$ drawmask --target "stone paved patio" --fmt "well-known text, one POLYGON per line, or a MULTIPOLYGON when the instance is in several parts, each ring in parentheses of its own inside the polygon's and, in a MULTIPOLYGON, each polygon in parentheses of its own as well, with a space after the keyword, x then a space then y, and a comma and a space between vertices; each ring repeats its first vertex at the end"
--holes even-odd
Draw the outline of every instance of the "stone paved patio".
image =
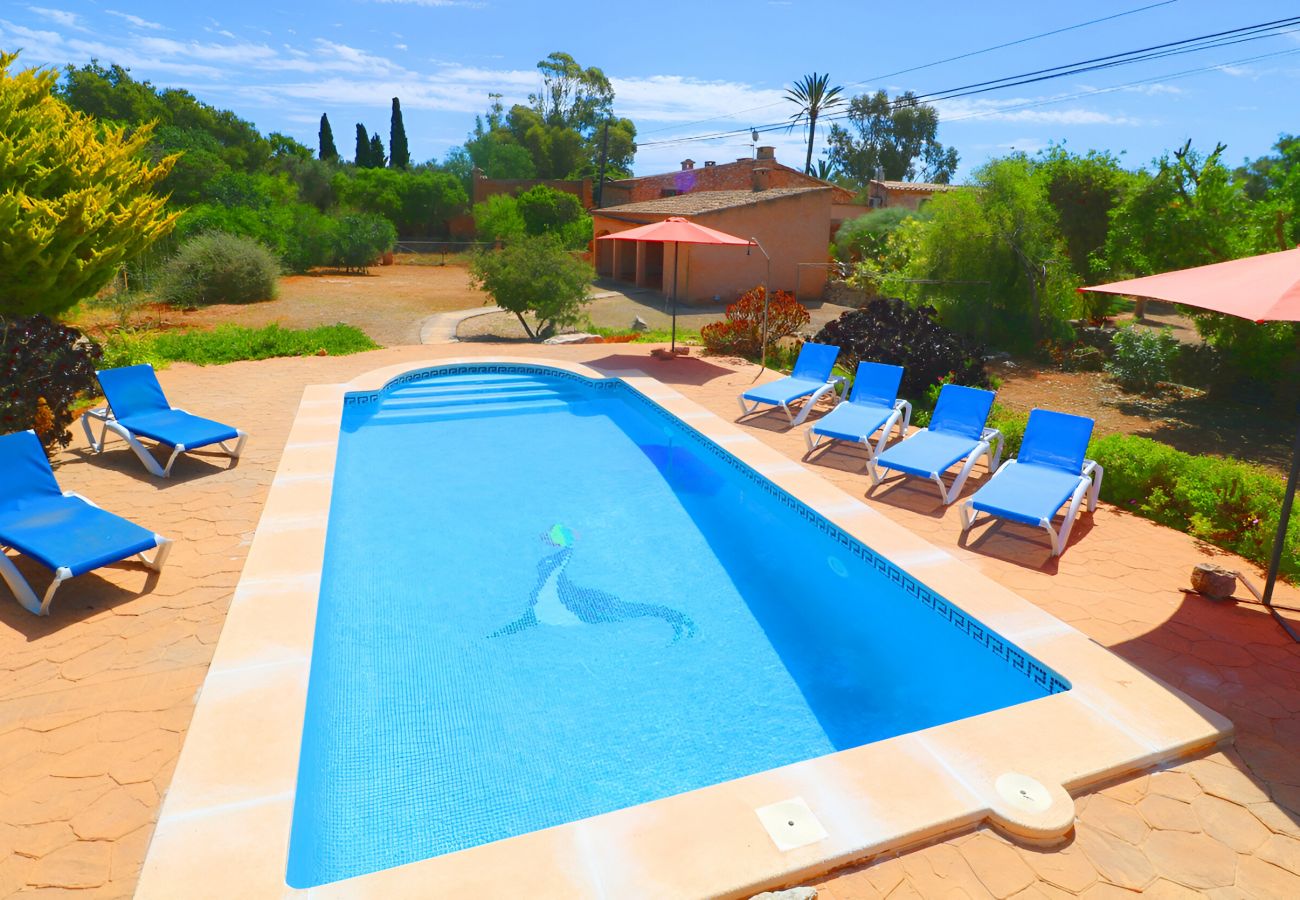
MULTIPOLYGON (((32 617, 6 596, 0 605, 0 893, 116 897, 130 894, 270 482, 304 385, 345 381, 359 373, 407 359, 492 354, 491 345, 388 349, 354 357, 275 360, 209 368, 176 366, 160 376, 174 403, 243 425, 253 436, 237 467, 217 456, 181 461, 171 481, 152 480, 120 441, 101 457, 90 457, 81 436, 55 459, 61 484, 178 541, 163 574, 124 564, 81 577, 63 589, 48 619, 32 617)), ((867 502, 1152 673, 1229 716, 1237 725, 1236 747, 1079 798, 1076 834, 1066 846, 1043 851, 1011 844, 989 831, 967 834, 918 850, 877 860, 816 882, 822 898, 1128 896, 1298 897, 1300 886, 1300 652, 1257 606, 1216 604, 1180 593, 1192 565, 1213 555, 1189 538, 1106 506, 1080 520, 1065 557, 1053 562, 1036 532, 1013 525, 981 526, 969 546, 959 548, 957 510, 940 511, 934 489, 911 483, 875 491, 867 502)), ((653 361, 640 346, 540 347, 536 354, 580 361, 611 370, 638 368, 673 385, 726 418, 734 418, 736 394, 753 381, 758 369, 711 360, 653 361)), ((835 451, 811 467, 859 497, 869 484, 853 451, 835 451)), ((755 434, 795 459, 803 454, 802 435, 767 415, 751 422, 755 434)), ((1286 587, 1278 602, 1300 607, 1300 591, 1286 587)), ((1253 571, 1246 563, 1216 551, 1217 562, 1253 571)), ((512 356, 532 350, 514 344, 512 356)))

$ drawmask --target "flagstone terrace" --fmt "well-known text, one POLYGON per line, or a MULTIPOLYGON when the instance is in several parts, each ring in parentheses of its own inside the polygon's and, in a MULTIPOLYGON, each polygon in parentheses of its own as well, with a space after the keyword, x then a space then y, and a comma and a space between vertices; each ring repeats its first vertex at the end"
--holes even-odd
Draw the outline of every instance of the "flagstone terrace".
MULTIPOLYGON (((0 603, 0 850, 0 894, 128 896, 131 892, 302 389, 307 384, 340 382, 383 365, 447 355, 489 355, 494 348, 464 343, 453 348, 411 347, 342 358, 283 359, 206 368, 176 366, 159 375, 174 403, 242 426, 253 436, 234 469, 217 456, 183 461, 169 482, 147 478, 125 445, 91 458, 81 436, 54 458, 62 486, 177 540, 167 568, 157 577, 138 567, 111 567, 79 578, 61 592, 48 619, 37 619, 12 602, 0 603)), ((1065 846, 1046 850, 1013 845, 989 830, 972 833, 826 876, 815 883, 822 898, 970 896, 974 897, 1149 896, 1300 897, 1300 652, 1259 607, 1212 602, 1182 593, 1192 564, 1209 559, 1254 573, 1245 562, 1199 546, 1189 537, 1107 506, 1079 520, 1067 554, 1053 562, 1036 530, 994 525, 961 547, 956 510, 936 511, 933 491, 922 484, 877 490, 866 502, 1144 669, 1228 716, 1237 726, 1235 746, 1080 797, 1076 832, 1065 846)), ((634 368, 659 378, 728 419, 734 418, 735 398, 758 374, 753 365, 714 360, 654 361, 642 346, 511 347, 511 353, 580 361, 611 372, 634 368)), ((849 451, 830 454, 809 468, 858 497, 870 483, 849 451)), ((803 456, 802 435, 774 416, 751 423, 753 434, 796 460, 803 456)), ((1300 608, 1300 590, 1280 590, 1278 602, 1300 608)), ((221 885, 195 887, 218 896, 221 885)))

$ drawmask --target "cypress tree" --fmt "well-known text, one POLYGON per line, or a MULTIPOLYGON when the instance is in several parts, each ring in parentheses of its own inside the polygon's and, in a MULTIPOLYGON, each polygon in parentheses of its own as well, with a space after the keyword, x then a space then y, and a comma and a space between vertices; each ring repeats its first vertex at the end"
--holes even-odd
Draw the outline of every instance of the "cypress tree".
POLYGON ((336 161, 339 155, 335 145, 331 127, 327 115, 322 113, 319 132, 319 158, 324 161, 336 161))
POLYGON ((392 100, 392 108, 390 129, 389 162, 390 167, 404 169, 408 168, 410 164, 410 154, 399 99, 395 97, 392 100))
POLYGON ((355 165, 358 167, 368 167, 371 165, 370 158, 370 144, 365 127, 362 123, 356 123, 356 136, 355 165))
POLYGON ((372 135, 369 144, 368 165, 372 167, 384 167, 386 159, 384 147, 377 132, 372 135))

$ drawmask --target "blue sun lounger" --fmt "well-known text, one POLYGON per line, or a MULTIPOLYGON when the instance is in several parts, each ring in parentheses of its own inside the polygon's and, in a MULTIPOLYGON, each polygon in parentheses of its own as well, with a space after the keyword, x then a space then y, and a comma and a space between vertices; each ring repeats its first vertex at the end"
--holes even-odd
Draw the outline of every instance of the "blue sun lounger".
POLYGON ((963 533, 972 528, 980 512, 1045 529, 1051 539, 1051 556, 1059 556, 1064 550, 1080 506, 1086 493, 1089 511, 1095 511, 1104 471, 1097 462, 1084 458, 1094 425, 1093 419, 1036 408, 1030 414, 1018 458, 1007 461, 960 509, 963 533), (1054 516, 1068 503, 1068 508, 1059 530, 1052 527, 1054 516))
POLYGON ((892 470, 930 479, 937 484, 943 504, 948 504, 957 498, 976 461, 984 454, 989 458, 989 470, 996 469, 1002 452, 1003 436, 997 429, 985 427, 994 398, 994 392, 947 383, 942 388, 928 427, 921 430, 868 461, 868 467, 875 486, 885 478, 880 469, 892 470), (964 464, 950 487, 945 486, 941 475, 963 459, 964 464))
POLYGON ((829 392, 833 392, 844 383, 843 377, 833 375, 832 370, 840 348, 835 346, 805 342, 802 347, 791 375, 749 390, 740 396, 741 418, 756 412, 761 405, 779 406, 786 414, 792 425, 799 425, 805 420, 816 401, 829 392), (790 405, 801 398, 804 402, 797 416, 790 408, 790 405))
POLYGON ((96 568, 136 556, 155 570, 161 569, 170 548, 171 541, 99 508, 81 495, 60 490, 42 446, 32 430, 0 436, 0 575, 18 600, 28 610, 38 615, 46 615, 57 588, 66 580, 96 568), (7 554, 9 548, 36 560, 54 572, 54 579, 40 600, 7 554), (152 560, 144 554, 156 549, 152 560))
POLYGON ((125 440, 152 475, 167 478, 175 462, 182 453, 216 444, 233 459, 238 459, 248 435, 238 429, 173 408, 167 400, 151 365, 140 365, 97 371, 97 376, 108 406, 83 413, 82 423, 88 441, 96 453, 102 452, 107 432, 117 434, 125 440), (140 442, 141 436, 173 449, 165 467, 140 442), (98 441, 92 434, 91 420, 103 424, 98 441), (236 441, 233 448, 226 445, 232 440, 236 441))
POLYGON ((900 439, 905 436, 911 418, 911 403, 896 397, 905 370, 900 366, 863 361, 858 366, 851 392, 847 400, 840 403, 826 415, 815 422, 805 434, 809 454, 813 453, 825 438, 828 444, 838 439, 865 445, 869 458, 883 451, 892 429, 897 425, 900 439), (870 438, 878 431, 880 436, 873 450, 870 438))

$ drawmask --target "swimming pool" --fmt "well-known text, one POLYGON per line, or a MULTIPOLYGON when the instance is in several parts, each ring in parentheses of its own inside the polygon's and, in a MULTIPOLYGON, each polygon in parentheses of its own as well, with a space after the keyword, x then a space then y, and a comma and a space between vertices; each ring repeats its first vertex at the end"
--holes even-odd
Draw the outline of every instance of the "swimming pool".
MULTIPOLYGON (((700 363, 711 382, 678 390, 626 366, 637 356, 598 347, 557 348, 567 359, 542 357, 551 347, 502 358, 486 346, 384 350, 367 357, 388 362, 347 382, 306 387, 278 459, 278 466, 155 826, 135 894, 141 900, 187 897, 309 898, 313 900, 457 896, 742 898, 988 823, 1017 840, 1058 841, 1074 823, 1073 793, 1202 751, 1230 737, 1231 723, 1101 647, 1078 631, 863 503, 855 488, 842 490, 758 438, 761 431, 722 420, 753 373, 700 363), (577 379, 602 391, 622 391, 650 417, 699 435, 693 455, 718 458, 847 553, 852 547, 958 630, 998 650, 994 633, 1069 681, 1071 689, 643 803, 306 889, 286 884, 292 828, 309 737, 304 729, 314 656, 328 651, 316 618, 329 618, 322 591, 335 480, 354 409, 375 404, 407 384, 468 366, 577 379)), ((695 633, 672 642, 672 623, 652 617, 586 625, 537 624, 492 639, 545 639, 546 631, 617 633, 667 654, 716 637, 687 580, 679 578, 670 595, 653 601, 690 618, 695 633)), ((586 570, 583 555, 600 533, 556 518, 525 536, 530 564, 540 563, 552 545, 573 539, 569 581, 630 603, 622 573, 612 587, 586 570)), ((376 606, 356 638, 363 643, 407 627, 394 611, 376 606)), ((534 567, 523 602, 499 605, 486 623, 494 634, 523 618, 539 576, 534 567)), ((387 442, 381 471, 401 456, 430 457, 419 443, 387 442)), ((804 583, 827 577, 806 561, 790 559, 804 583)), ((478 455, 455 479, 483 478, 478 455)), ((375 561, 355 556, 357 569, 377 573, 375 561)), ((663 372, 697 371, 666 363, 663 372)))
POLYGON ((419 375, 367 402, 355 397, 344 411, 334 482, 288 865, 289 885, 309 887, 581 819, 1024 702, 1069 688, 1064 679, 978 623, 618 380, 598 381, 539 367, 462 366, 419 375))

